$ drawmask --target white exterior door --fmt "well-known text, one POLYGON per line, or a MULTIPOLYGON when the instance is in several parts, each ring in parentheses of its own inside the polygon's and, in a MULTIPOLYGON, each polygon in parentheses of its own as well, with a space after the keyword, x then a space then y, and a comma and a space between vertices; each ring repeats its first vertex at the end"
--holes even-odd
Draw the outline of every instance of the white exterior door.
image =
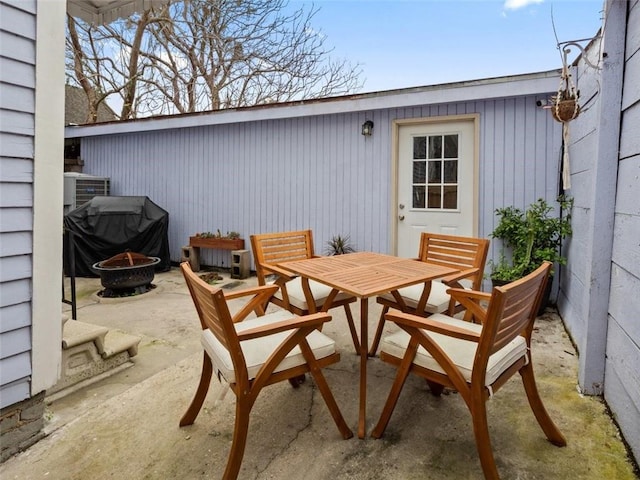
POLYGON ((475 221, 477 209, 476 201, 477 197, 475 131, 475 119, 450 121, 400 124, 398 130, 397 201, 396 208, 397 254, 402 257, 415 257, 418 252, 421 232, 425 231, 455 235, 474 236, 476 229, 475 221))

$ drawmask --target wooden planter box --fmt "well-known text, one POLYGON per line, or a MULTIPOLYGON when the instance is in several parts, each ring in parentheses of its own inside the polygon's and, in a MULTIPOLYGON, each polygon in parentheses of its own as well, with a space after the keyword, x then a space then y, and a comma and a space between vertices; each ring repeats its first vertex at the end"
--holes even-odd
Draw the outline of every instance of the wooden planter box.
POLYGON ((190 247, 206 248, 232 250, 243 250, 245 243, 244 239, 232 239, 211 237, 207 238, 192 236, 188 238, 190 247))

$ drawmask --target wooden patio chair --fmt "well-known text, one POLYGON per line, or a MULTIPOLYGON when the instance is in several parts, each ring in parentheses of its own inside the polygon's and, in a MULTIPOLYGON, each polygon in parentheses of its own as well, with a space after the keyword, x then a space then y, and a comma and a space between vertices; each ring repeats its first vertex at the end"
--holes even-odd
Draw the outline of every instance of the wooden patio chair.
MULTIPOLYGON (((278 286, 280 290, 269 300, 274 304, 286 309, 297 315, 307 315, 310 311, 309 304, 313 302, 315 311, 319 311, 323 306, 332 289, 328 286, 314 281, 308 281, 313 298, 307 300, 303 288, 301 278, 278 267, 277 263, 285 261, 317 257, 314 252, 313 238, 311 230, 303 230, 275 233, 255 234, 250 237, 259 285, 265 285, 272 283, 278 286), (274 275, 276 279, 271 282, 267 277, 274 275)), ((331 304, 330 309, 341 306, 344 308, 351 336, 356 352, 359 352, 359 341, 349 304, 356 301, 356 298, 340 292, 331 304)))
MULTIPOLYGON (((194 398, 180 421, 180 426, 193 424, 204 402, 214 370, 220 380, 225 379, 236 396, 236 416, 232 443, 223 479, 233 479, 237 477, 244 453, 248 431, 250 413, 258 395, 265 386, 311 373, 343 438, 351 438, 353 434, 346 424, 321 369, 340 360, 335 348, 335 342, 317 329, 324 323, 332 319, 327 313, 319 313, 299 318, 284 310, 264 316, 264 308, 270 296, 277 291, 278 286, 265 286, 225 293, 201 280, 191 269, 189 263, 185 262, 180 265, 200 320, 202 328, 201 342, 204 348, 202 373, 194 398), (227 300, 246 296, 252 297, 233 318, 228 309, 227 300), (245 319, 253 311, 260 316, 255 318, 245 319)), ((287 412, 280 412, 285 418, 287 412)))
POLYGON ((421 284, 411 286, 398 290, 400 298, 389 293, 381 296, 376 299, 383 307, 373 341, 368 356, 375 356, 385 324, 385 314, 392 308, 408 313, 413 313, 424 316, 447 311, 451 315, 462 311, 466 308, 461 304, 453 301, 447 292, 449 288, 468 288, 480 291, 489 244, 489 240, 480 238, 445 235, 427 232, 423 232, 421 236, 419 255, 416 260, 455 268, 460 270, 460 272, 430 283, 426 288, 421 284))
POLYGON ((547 413, 537 390, 531 358, 531 336, 536 315, 551 265, 546 262, 535 271, 519 280, 502 287, 494 287, 492 294, 462 289, 450 289, 450 294, 472 312, 480 321, 480 325, 437 313, 427 318, 395 311, 387 314, 386 318, 399 326, 401 330, 385 338, 381 345, 380 359, 397 366, 398 371, 380 418, 372 433, 373 438, 379 438, 383 435, 408 374, 413 373, 426 378, 434 395, 440 395, 445 386, 458 391, 471 413, 476 445, 484 474, 487 479, 499 479, 490 442, 485 404, 513 374, 520 373, 529 403, 538 422, 550 442, 557 446, 566 446, 566 440, 547 413))

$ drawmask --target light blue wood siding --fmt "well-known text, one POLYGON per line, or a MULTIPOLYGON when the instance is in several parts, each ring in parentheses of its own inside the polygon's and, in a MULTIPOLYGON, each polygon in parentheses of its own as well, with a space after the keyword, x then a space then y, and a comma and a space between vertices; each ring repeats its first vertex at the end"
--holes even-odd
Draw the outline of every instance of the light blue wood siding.
MULTIPOLYGON (((81 148, 87 174, 111 177, 112 195, 145 195, 169 211, 169 232, 172 261, 180 261, 181 246, 188 244, 188 235, 203 231, 238 231, 247 239, 253 233, 313 228, 317 252, 322 252, 332 234, 349 234, 357 249, 385 252, 391 251, 392 139, 392 121, 400 119, 479 113, 480 206, 479 233, 485 237, 494 229, 494 208, 513 204, 522 208, 540 197, 553 201, 557 195, 560 130, 547 111, 536 106, 536 100, 545 96, 512 97, 479 101, 385 109, 365 112, 335 114, 83 138, 81 148), (375 121, 374 133, 370 138, 360 135, 361 124, 367 119, 375 121)), ((228 266, 229 252, 203 251, 205 263, 228 266)))
POLYGON ((640 289, 640 192, 640 1, 629 2, 625 51, 625 64, 622 103, 620 145, 612 259, 612 266, 605 378, 605 399, 616 417, 622 431, 636 458, 640 458, 640 363, 640 299, 638 293, 640 289))
POLYGON ((30 394, 29 381, 31 373, 31 302, 33 199, 33 166, 35 94, 35 73, 36 1, 17 1, 0 1, 0 216, 2 220, 0 224, 0 319, 0 404, 2 408, 27 398, 30 394))
MULTIPOLYGON (((569 194, 575 199, 572 214, 573 235, 566 242, 565 253, 569 260, 568 265, 560 270, 561 275, 559 301, 564 320, 579 350, 583 350, 588 330, 589 308, 589 296, 590 256, 593 251, 594 234, 593 230, 594 172, 598 163, 599 119, 601 114, 600 75, 581 61, 574 74, 582 101, 582 111, 577 119, 569 123, 569 148, 571 171, 571 187, 569 194)), ((594 63, 598 62, 597 55, 601 47, 601 40, 597 39, 588 53, 590 60, 594 63)), ((610 253, 602 252, 608 259, 610 253)), ((606 188, 600 184, 596 188, 606 188)), ((607 189, 614 188, 608 185, 607 189)))
POLYGON ((571 194, 575 200, 572 223, 574 232, 567 246, 569 264, 562 272, 559 308, 566 326, 580 351, 580 387, 590 393, 602 393, 636 459, 640 457, 640 326, 638 319, 640 308, 640 204, 640 75, 640 1, 634 0, 629 2, 607 1, 606 6, 607 18, 604 39, 595 41, 586 53, 592 62, 597 62, 601 50, 607 53, 603 69, 595 70, 581 62, 577 69, 578 86, 586 102, 580 115, 570 126, 570 147, 572 178, 571 194))

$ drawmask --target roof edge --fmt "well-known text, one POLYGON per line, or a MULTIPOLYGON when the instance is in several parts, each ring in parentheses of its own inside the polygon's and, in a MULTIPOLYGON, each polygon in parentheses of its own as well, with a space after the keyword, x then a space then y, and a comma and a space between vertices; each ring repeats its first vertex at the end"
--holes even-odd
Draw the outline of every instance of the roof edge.
POLYGON ((316 99, 294 101, 222 110, 170 115, 85 125, 65 126, 65 138, 74 138, 161 130, 278 119, 384 109, 420 105, 440 104, 485 99, 550 93, 556 90, 561 71, 557 69, 548 71, 431 85, 316 99))

